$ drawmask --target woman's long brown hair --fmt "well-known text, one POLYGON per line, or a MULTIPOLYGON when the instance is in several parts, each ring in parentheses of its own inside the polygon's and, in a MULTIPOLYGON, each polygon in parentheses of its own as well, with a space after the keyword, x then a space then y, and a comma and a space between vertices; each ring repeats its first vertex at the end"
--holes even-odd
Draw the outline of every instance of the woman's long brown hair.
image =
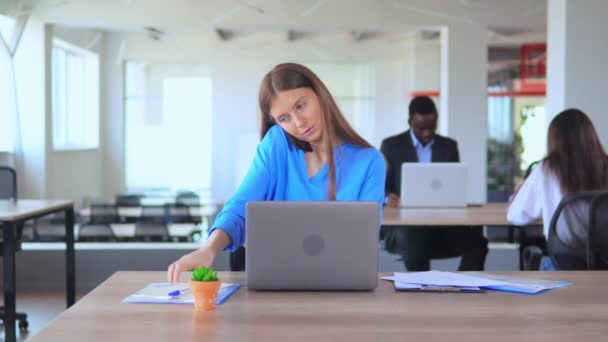
POLYGON ((551 121, 548 132, 548 152, 545 165, 556 174, 559 180, 562 194, 583 191, 604 190, 608 189, 608 158, 591 121, 586 114, 577 109, 567 109, 559 114, 551 121))
MULTIPOLYGON (((319 78, 310 70, 302 65, 291 63, 284 63, 276 66, 264 77, 261 83, 259 95, 260 117, 261 122, 260 129, 260 136, 262 140, 266 133, 275 123, 270 113, 271 100, 280 92, 300 88, 308 88, 314 91, 319 99, 323 122, 323 133, 326 138, 324 147, 328 154, 329 177, 328 194, 329 200, 336 201, 336 170, 333 147, 342 142, 364 147, 373 147, 368 142, 355 132, 343 115, 327 88, 319 78)), ((311 144, 289 135, 292 142, 299 148, 307 152, 312 152, 311 144)))

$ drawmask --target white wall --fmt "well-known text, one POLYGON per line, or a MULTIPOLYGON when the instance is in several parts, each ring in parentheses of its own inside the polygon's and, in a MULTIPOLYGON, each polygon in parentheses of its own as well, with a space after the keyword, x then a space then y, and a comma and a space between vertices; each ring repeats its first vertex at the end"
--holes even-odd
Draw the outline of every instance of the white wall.
POLYGON ((382 140, 388 137, 402 132, 408 129, 408 114, 409 94, 413 88, 412 84, 413 76, 413 66, 409 53, 397 61, 382 61, 375 63, 376 77, 376 86, 375 95, 376 101, 374 138, 370 143, 379 149, 382 140))
POLYGON ((122 52, 122 39, 119 33, 105 33, 103 41, 103 52, 101 58, 101 89, 100 134, 102 153, 102 160, 103 198, 110 201, 116 193, 123 191, 124 177, 124 90, 122 52))
POLYGON ((608 116, 605 100, 608 93, 606 82, 608 78, 608 45, 605 35, 608 30, 608 23, 605 19, 608 15, 608 2, 601 0, 576 1, 568 0, 550 0, 549 5, 547 78, 548 82, 547 93, 547 115, 549 121, 562 110, 573 107, 578 108, 588 114, 593 122, 605 148, 608 148, 608 116))
POLYGON ((20 198, 45 198, 47 183, 47 162, 45 146, 46 137, 45 68, 45 31, 44 24, 31 17, 26 26, 14 59, 14 63, 17 80, 17 89, 19 120, 23 156, 17 164, 18 172, 18 186, 20 198))
POLYGON ((257 144, 259 131, 257 98, 260 82, 265 73, 278 63, 288 61, 310 62, 329 61, 334 62, 338 59, 349 58, 356 55, 360 58, 375 58, 374 67, 376 71, 376 112, 373 145, 379 146, 382 139, 407 129, 407 97, 411 89, 410 47, 407 42, 391 45, 383 49, 384 42, 372 42, 354 46, 346 37, 342 47, 334 46, 330 52, 308 42, 287 42, 283 33, 266 33, 263 38, 269 43, 253 44, 251 40, 259 41, 259 36, 245 37, 237 42, 219 42, 215 36, 201 35, 203 44, 188 44, 186 37, 155 42, 142 35, 108 33, 104 38, 104 56, 102 62, 105 68, 103 85, 102 124, 104 197, 110 199, 114 193, 124 191, 123 133, 123 76, 122 65, 117 64, 122 44, 123 59, 159 63, 179 63, 204 65, 209 71, 213 84, 213 142, 212 197, 225 200, 230 197, 249 166, 255 147, 245 144, 257 144))
MULTIPOLYGON (((413 48, 413 63, 412 67, 413 73, 413 91, 439 91, 441 84, 441 48, 439 40, 434 41, 418 41, 413 48)), ((439 119, 437 133, 443 135, 448 135, 448 119, 439 114, 439 119)), ((438 113, 442 113, 440 98, 433 98, 437 109, 438 113)))
POLYGON ((82 48, 86 48, 101 55, 102 51, 103 38, 100 31, 85 29, 75 29, 55 26, 48 29, 49 49, 47 49, 47 65, 48 69, 47 88, 48 107, 47 112, 47 153, 48 175, 47 198, 72 199, 79 206, 84 198, 92 197, 96 198, 101 196, 103 187, 102 158, 102 149, 54 151, 52 141, 52 78, 51 70, 52 38, 57 38, 82 48))
POLYGON ((413 49, 414 53, 414 66, 413 71, 414 81, 414 91, 438 91, 440 86, 440 46, 439 41, 432 41, 430 42, 418 42, 413 49))

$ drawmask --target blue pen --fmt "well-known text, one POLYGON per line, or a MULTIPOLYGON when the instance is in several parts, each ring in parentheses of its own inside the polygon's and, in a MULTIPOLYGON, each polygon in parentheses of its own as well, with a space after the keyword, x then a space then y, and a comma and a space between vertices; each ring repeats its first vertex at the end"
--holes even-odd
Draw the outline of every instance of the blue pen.
POLYGON ((185 288, 180 290, 180 289, 172 291, 168 293, 168 296, 175 297, 179 296, 190 290, 190 288, 185 288))

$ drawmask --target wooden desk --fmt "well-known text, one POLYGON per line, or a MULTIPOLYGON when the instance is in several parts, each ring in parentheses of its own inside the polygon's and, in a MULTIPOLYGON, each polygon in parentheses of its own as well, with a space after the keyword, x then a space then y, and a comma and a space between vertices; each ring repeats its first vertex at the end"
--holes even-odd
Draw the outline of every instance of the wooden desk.
POLYGON ((15 341, 16 337, 15 332, 16 291, 15 278, 15 255, 17 244, 16 237, 17 227, 28 220, 56 212, 65 211, 66 247, 66 286, 67 308, 75 303, 75 266, 74 243, 74 210, 72 201, 50 200, 20 200, 16 201, 0 200, 0 224, 3 228, 3 260, 4 268, 3 272, 4 280, 4 325, 6 341, 15 341))
MULTIPOLYGON (((480 294, 433 293, 398 293, 393 290, 392 283, 380 281, 378 289, 371 292, 255 292, 242 288, 214 312, 196 313, 190 305, 120 304, 122 299, 151 282, 164 282, 167 275, 163 272, 118 272, 61 315, 30 340, 35 341, 196 341, 315 341, 319 340, 364 341, 529 341, 540 342, 605 341, 608 331, 608 272, 511 272, 503 274, 536 278, 568 280, 575 284, 534 296, 502 292, 491 292, 480 294)), ((223 281, 244 283, 244 273, 220 273, 223 281)))
POLYGON ((476 207, 448 208, 383 208, 382 226, 401 226, 405 225, 418 226, 480 226, 487 225, 508 226, 512 225, 507 220, 508 203, 491 203, 476 207))
MULTIPOLYGON (((414 225, 419 226, 430 225, 434 226, 441 225, 510 225, 506 218, 507 216, 508 203, 492 203, 477 207, 447 208, 401 208, 397 209, 384 207, 383 212, 382 225, 387 226, 391 226, 414 225)), ((190 215, 200 217, 207 217, 215 213, 216 208, 208 206, 202 206, 198 207, 190 207, 190 215)), ((118 207, 117 209, 120 216, 125 217, 140 217, 142 213, 142 207, 118 207)), ((80 210, 80 215, 84 217, 90 217, 90 208, 85 208, 80 210)))

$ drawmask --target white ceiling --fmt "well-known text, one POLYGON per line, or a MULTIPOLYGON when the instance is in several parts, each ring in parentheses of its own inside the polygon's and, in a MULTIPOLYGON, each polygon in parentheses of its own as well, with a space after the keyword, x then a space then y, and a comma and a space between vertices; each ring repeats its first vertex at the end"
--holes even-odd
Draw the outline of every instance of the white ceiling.
POLYGON ((426 28, 433 29, 444 25, 457 23, 478 24, 488 27, 492 38, 506 43, 529 39, 534 41, 545 36, 547 16, 547 0, 0 0, 0 12, 14 16, 19 13, 30 13, 43 21, 62 25, 121 31, 142 31, 144 27, 153 27, 168 33, 207 31, 222 29, 241 31, 295 30, 305 32, 377 32, 382 33, 409 32, 426 28))

